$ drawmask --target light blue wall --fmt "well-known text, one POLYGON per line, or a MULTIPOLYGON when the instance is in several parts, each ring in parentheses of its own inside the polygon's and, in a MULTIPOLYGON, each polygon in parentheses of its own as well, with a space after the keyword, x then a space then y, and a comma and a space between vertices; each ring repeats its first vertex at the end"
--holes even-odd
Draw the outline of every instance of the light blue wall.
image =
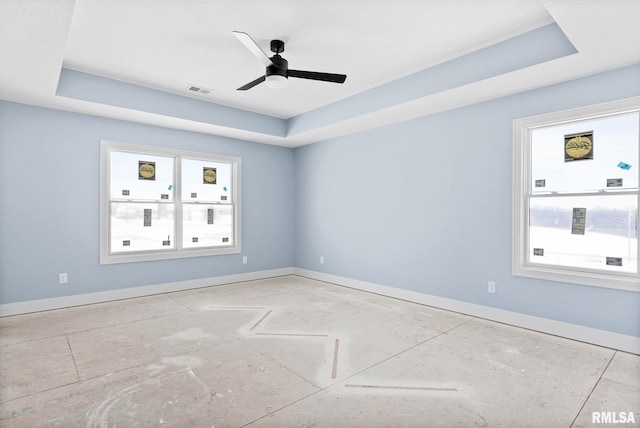
POLYGON ((511 273, 511 191, 512 119, 632 96, 640 95, 640 66, 635 66, 295 149, 270 146, 4 102, 0 102, 0 304, 293 266, 470 302, 640 337, 640 294, 630 292, 513 277, 511 273), (243 254, 103 266, 99 266, 99 139, 240 156, 243 163, 243 254), (498 293, 493 295, 486 292, 487 280, 497 281, 498 293), (69 284, 62 286, 57 283, 59 272, 69 272, 69 284), (241 265, 242 255, 249 256, 249 265, 241 265))
POLYGON ((0 304, 202 278, 293 266, 293 151, 289 149, 64 112, 5 102, 0 102, 0 304), (242 157, 242 254, 99 266, 99 143, 101 139, 242 157), (68 272, 69 284, 58 285, 59 272, 68 272), (242 255, 248 256, 249 264, 242 265, 242 255))
POLYGON ((640 95, 640 65, 549 87, 299 148, 295 152, 295 263, 297 267, 508 310, 640 337, 640 293, 521 278, 512 276, 512 119, 627 97, 640 95), (497 281, 497 294, 486 293, 488 280, 497 281), (324 256, 326 263, 320 264, 320 256, 324 256))

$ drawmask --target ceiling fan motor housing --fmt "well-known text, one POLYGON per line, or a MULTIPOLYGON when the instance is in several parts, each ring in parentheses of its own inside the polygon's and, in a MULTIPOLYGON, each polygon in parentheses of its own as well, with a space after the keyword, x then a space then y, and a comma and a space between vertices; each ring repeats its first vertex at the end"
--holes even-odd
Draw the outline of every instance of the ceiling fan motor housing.
POLYGON ((266 76, 274 75, 278 75, 282 76, 287 77, 288 65, 288 61, 277 54, 270 58, 273 64, 266 67, 266 76))

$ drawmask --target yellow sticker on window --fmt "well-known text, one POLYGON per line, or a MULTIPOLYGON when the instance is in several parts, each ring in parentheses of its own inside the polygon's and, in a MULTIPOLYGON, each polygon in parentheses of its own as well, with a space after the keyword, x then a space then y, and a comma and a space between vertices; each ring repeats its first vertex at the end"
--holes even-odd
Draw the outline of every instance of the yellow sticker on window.
POLYGON ((156 171, 155 166, 155 162, 138 161, 138 176, 140 180, 155 180, 155 175, 156 171))
POLYGON ((217 175, 216 168, 204 167, 203 168, 203 184, 216 184, 217 180, 217 175))
POLYGON ((564 136, 564 140, 565 154, 564 158, 565 162, 579 160, 588 160, 593 159, 593 131, 586 132, 575 134, 569 134, 564 136))

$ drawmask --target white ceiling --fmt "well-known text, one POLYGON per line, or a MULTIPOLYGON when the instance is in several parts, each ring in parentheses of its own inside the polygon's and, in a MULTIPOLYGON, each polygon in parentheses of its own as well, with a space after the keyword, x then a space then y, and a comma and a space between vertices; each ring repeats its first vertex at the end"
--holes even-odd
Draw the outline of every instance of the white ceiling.
POLYGON ((339 0, 0 0, 0 97, 5 100, 286 146, 295 146, 543 86, 640 62, 640 0, 339 0), (318 126, 306 132, 290 136, 276 136, 225 126, 149 113, 133 109, 55 96, 62 67, 283 119, 296 117, 336 102, 365 94, 368 90, 556 21, 579 53, 442 92, 318 126), (244 92, 235 89, 263 74, 263 65, 232 35, 232 30, 246 31, 269 54, 269 40, 276 38, 286 42, 284 54, 291 68, 348 74, 344 85, 291 78, 286 88, 272 89, 263 84, 244 92), (191 84, 212 90, 207 96, 187 91, 191 84))

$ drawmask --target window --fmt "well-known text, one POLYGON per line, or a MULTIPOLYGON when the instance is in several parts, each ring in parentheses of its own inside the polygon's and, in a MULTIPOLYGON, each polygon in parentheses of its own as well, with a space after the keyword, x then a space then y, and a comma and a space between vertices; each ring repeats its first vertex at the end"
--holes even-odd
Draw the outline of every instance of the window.
POLYGON ((640 291, 638 256, 638 222, 640 154, 640 97, 561 112, 514 120, 513 271, 515 275, 589 285, 640 291))
POLYGON ((101 164, 100 263, 106 264, 236 253, 240 252, 240 196, 239 182, 240 158, 101 141, 101 164))

